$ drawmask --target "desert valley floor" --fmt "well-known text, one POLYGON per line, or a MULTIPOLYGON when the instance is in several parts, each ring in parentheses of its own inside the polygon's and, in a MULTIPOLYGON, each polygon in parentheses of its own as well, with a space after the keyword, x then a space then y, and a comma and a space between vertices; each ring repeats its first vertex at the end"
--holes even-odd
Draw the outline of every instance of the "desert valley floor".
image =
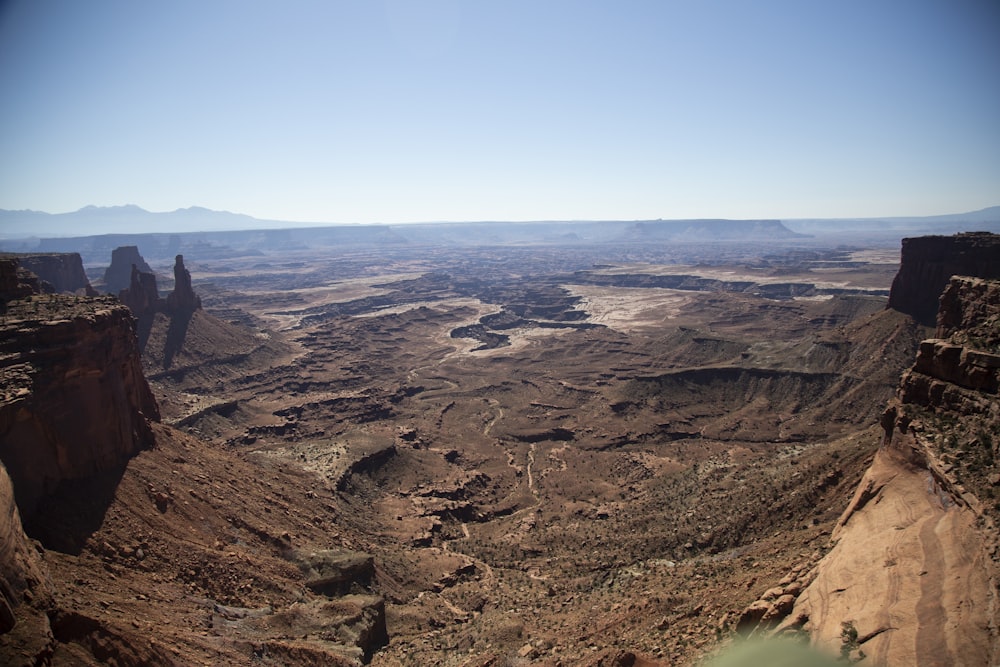
MULTIPOLYGON (((765 590, 805 569, 829 549, 829 533, 879 442, 878 417, 925 331, 885 306, 899 251, 685 246, 683 256, 632 247, 595 256, 575 248, 475 248, 398 252, 287 252, 277 256, 194 258, 187 260, 204 307, 190 318, 181 347, 171 347, 169 324, 158 321, 144 344, 143 360, 164 420, 270 470, 305 470, 309 499, 286 498, 286 512, 325 510, 310 518, 333 545, 373 554, 376 574, 369 586, 386 600, 389 644, 372 657, 373 664, 500 664, 621 660, 631 654, 670 664, 694 660, 730 634, 740 612, 765 590)), ((223 602, 247 609, 269 604, 267 589, 249 585, 223 602)), ((251 496, 256 487, 233 479, 224 493, 251 496)))
POLYGON ((711 222, 628 225, 492 224, 170 235, 78 238, 77 253, 0 256, 0 509, 0 662, 22 665, 372 665, 649 667, 704 664, 742 638, 781 637, 862 664, 987 665, 1000 651, 997 617, 1000 387, 1000 237, 987 233, 868 242, 790 234, 763 242, 780 224, 711 222), (658 238, 659 231, 681 229, 683 240, 658 238), (738 232, 739 240, 703 240, 738 232))

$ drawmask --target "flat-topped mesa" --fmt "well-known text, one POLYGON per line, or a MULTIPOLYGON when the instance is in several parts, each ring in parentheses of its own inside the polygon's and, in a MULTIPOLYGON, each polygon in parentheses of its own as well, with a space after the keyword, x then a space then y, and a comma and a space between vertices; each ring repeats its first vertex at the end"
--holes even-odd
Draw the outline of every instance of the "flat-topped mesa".
POLYGON ((190 272, 185 268, 182 255, 177 255, 175 259, 174 273, 175 281, 174 289, 167 297, 167 311, 171 314, 177 314, 182 313, 189 314, 201 308, 201 300, 194 292, 192 286, 190 272))
POLYGON ((122 290, 130 288, 132 277, 132 272, 135 267, 140 271, 147 274, 153 274, 152 270, 140 254, 137 246, 121 246, 112 250, 111 264, 104 272, 104 290, 112 294, 119 294, 122 290))
POLYGON ((953 275, 975 276, 981 278, 1000 279, 1000 235, 984 232, 972 232, 948 236, 928 236, 902 239, 900 268, 892 283, 888 307, 910 315, 919 322, 927 326, 935 326, 939 307, 939 297, 953 275))

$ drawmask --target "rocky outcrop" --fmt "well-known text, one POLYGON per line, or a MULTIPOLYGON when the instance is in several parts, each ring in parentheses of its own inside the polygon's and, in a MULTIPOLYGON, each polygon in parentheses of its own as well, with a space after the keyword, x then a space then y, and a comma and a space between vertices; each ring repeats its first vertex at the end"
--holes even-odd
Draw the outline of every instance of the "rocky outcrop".
POLYGON ((182 255, 177 255, 175 259, 174 274, 175 281, 173 291, 167 296, 166 303, 167 312, 173 315, 189 314, 201 308, 201 300, 195 293, 192 287, 190 272, 185 268, 182 255))
POLYGON ((25 254, 17 256, 21 266, 35 274, 43 281, 49 284, 54 292, 92 296, 96 296, 97 292, 91 286, 84 270, 81 256, 77 253, 53 253, 51 254, 25 254))
POLYGON ((193 290, 190 273, 183 264, 183 255, 176 255, 174 270, 175 281, 174 288, 165 299, 160 298, 157 286, 155 274, 148 270, 143 270, 144 263, 132 263, 127 284, 119 293, 119 299, 140 319, 161 312, 171 317, 189 317, 196 310, 201 309, 201 299, 193 290))
POLYGON ((967 343, 979 349, 1000 352, 1000 283, 994 280, 986 280, 964 276, 954 276, 941 296, 936 335, 937 338, 951 338, 958 342, 967 343))
POLYGON ((174 268, 175 282, 174 288, 165 299, 160 298, 154 273, 141 270, 138 264, 132 264, 128 286, 119 293, 119 298, 131 311, 136 318, 137 333, 140 353, 144 354, 158 315, 162 313, 167 319, 166 340, 162 347, 163 369, 171 368, 174 358, 183 348, 189 325, 195 312, 201 310, 201 300, 192 287, 190 273, 184 266, 182 255, 177 255, 174 268))
POLYGON ((854 659, 868 655, 871 665, 950 664, 977 665, 996 664, 995 639, 989 627, 995 627, 995 568, 988 553, 988 537, 977 525, 981 521, 974 507, 964 501, 959 487, 933 474, 934 460, 925 456, 922 443, 904 435, 879 451, 833 534, 836 545, 815 570, 815 580, 797 600, 784 628, 805 631, 815 645, 854 659))
POLYGON ((129 282, 127 287, 119 291, 119 298, 133 313, 140 320, 146 317, 150 317, 162 309, 164 304, 158 293, 155 274, 148 272, 141 271, 136 264, 132 264, 129 282))
POLYGON ((995 345, 997 319, 1000 315, 1000 283, 955 277, 944 293, 937 334, 945 337, 922 342, 914 366, 902 376, 899 391, 881 419, 883 442, 832 535, 832 548, 811 574, 812 583, 804 589, 778 630, 808 634, 813 644, 853 661, 866 657, 866 664, 987 665, 1000 660, 1000 600, 997 593, 999 547, 996 526, 1000 505, 993 500, 1000 480, 1000 410, 997 399, 997 377, 1000 355, 973 347, 980 344, 995 345))
POLYGON ((133 319, 129 311, 112 297, 73 297, 61 295, 36 295, 8 302, 0 333, 0 457, 12 478, 21 515, 29 522, 40 500, 53 493, 62 481, 83 479, 120 468, 133 454, 153 443, 147 420, 159 418, 157 405, 141 370, 133 319))
POLYGON ((133 267, 146 274, 153 274, 152 270, 140 254, 137 246, 130 245, 128 246, 121 246, 113 250, 110 265, 104 273, 104 288, 108 293, 117 294, 131 286, 133 267))
POLYGON ((913 405, 965 416, 976 414, 985 415, 996 411, 995 402, 1000 382, 1000 282, 964 277, 953 277, 942 295, 936 338, 922 341, 913 367, 903 375, 898 393, 899 402, 903 405, 913 405))
POLYGON ((20 265, 20 261, 13 256, 0 257, 0 307, 4 307, 7 301, 18 299, 43 291, 38 277, 20 265))
POLYGON ((300 567, 306 575, 306 587, 319 594, 334 596, 347 594, 353 584, 370 585, 375 575, 374 557, 367 553, 330 550, 320 550, 299 556, 300 567))
POLYGON ((892 283, 888 307, 910 315, 926 326, 934 326, 939 308, 939 298, 953 275, 973 276, 990 279, 1000 278, 1000 235, 983 232, 976 232, 947 236, 930 236, 902 239, 900 268, 892 283))

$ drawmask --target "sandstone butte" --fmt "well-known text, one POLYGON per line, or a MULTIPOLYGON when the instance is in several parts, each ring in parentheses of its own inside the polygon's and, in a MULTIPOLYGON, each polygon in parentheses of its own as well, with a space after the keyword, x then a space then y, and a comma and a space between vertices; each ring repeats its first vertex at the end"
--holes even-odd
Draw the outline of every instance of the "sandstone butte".
MULTIPOLYGON (((343 537, 330 549, 295 553, 289 533, 314 544, 331 537, 308 521, 295 519, 275 487, 298 484, 294 472, 255 472, 244 462, 226 459, 226 453, 202 451, 195 440, 159 424, 158 410, 141 370, 134 320, 117 299, 37 294, 40 282, 13 259, 0 259, 0 289, 5 315, 0 352, 3 391, 0 415, 0 656, 5 664, 185 664, 166 648, 171 637, 152 639, 157 629, 137 617, 130 625, 64 609, 56 600, 67 589, 124 573, 115 563, 126 562, 140 570, 146 544, 89 546, 109 557, 71 563, 56 554, 45 555, 23 532, 22 521, 43 533, 48 501, 102 479, 122 480, 109 491, 138 501, 145 496, 159 509, 181 503, 178 490, 143 482, 155 467, 180 468, 192 461, 255 485, 269 507, 286 508, 288 532, 275 531, 248 497, 239 529, 249 543, 279 545, 299 569, 289 575, 277 559, 260 559, 253 574, 274 578, 311 576, 311 592, 295 613, 215 605, 210 617, 231 634, 196 658, 235 656, 227 647, 268 647, 277 660, 295 664, 357 664, 387 640, 381 600, 341 595, 345 580, 372 578, 375 566, 365 554, 351 554, 343 537), (267 640, 269 631, 301 623, 303 640, 267 640), (87 450, 66 449, 84 432, 87 450), (321 640, 332 626, 336 636, 321 640)), ((744 612, 739 625, 743 634, 807 636, 816 647, 868 665, 995 665, 1000 661, 996 515, 995 466, 998 445, 1000 361, 1000 282, 956 276, 945 284, 935 338, 922 344, 913 368, 902 377, 897 395, 883 415, 884 440, 831 537, 831 550, 808 571, 793 573, 744 612)), ((203 578, 205 587, 237 581, 251 550, 234 547, 214 570, 186 569, 186 576, 203 578)), ((199 305, 180 256, 175 267, 176 288, 165 309, 190 315, 199 305)), ((901 273, 937 284, 938 265, 929 268, 905 253, 901 273)), ((204 496, 219 490, 211 484, 187 492, 205 522, 216 521, 204 496)), ((919 316, 927 300, 908 278, 905 302, 919 316)), ((178 561, 191 552, 218 550, 195 540, 173 546, 178 561)), ((149 595, 184 596, 166 581, 149 595)), ((155 510, 134 508, 144 522, 156 522, 155 510)), ((60 544, 67 553, 80 553, 81 544, 60 544)))

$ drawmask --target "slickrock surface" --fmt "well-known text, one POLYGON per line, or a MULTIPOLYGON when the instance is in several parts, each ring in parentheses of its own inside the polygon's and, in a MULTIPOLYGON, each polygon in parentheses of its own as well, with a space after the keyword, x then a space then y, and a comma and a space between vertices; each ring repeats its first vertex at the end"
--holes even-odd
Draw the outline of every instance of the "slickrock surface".
POLYGON ((994 575, 988 541, 977 524, 978 514, 953 495, 954 491, 940 485, 925 466, 910 462, 902 442, 879 452, 832 538, 837 544, 816 569, 814 582, 799 597, 789 618, 808 617, 804 627, 813 643, 836 655, 843 646, 845 626, 857 631, 856 645, 850 648, 851 656, 868 655, 867 663, 879 665, 989 665, 995 657, 990 628, 996 621, 994 575))
POLYGON ((997 337, 996 324, 1000 311, 1000 282, 953 277, 941 301, 938 334, 950 337, 922 342, 913 368, 903 375, 898 396, 883 414, 884 441, 831 538, 835 546, 816 568, 813 580, 797 600, 782 629, 802 628, 816 645, 879 665, 993 665, 1000 659, 1000 607, 997 594, 999 550, 996 523, 1000 510, 997 494, 1000 429, 997 383, 1000 356, 967 345, 995 346, 997 337))

